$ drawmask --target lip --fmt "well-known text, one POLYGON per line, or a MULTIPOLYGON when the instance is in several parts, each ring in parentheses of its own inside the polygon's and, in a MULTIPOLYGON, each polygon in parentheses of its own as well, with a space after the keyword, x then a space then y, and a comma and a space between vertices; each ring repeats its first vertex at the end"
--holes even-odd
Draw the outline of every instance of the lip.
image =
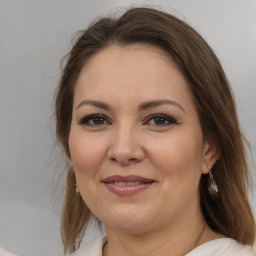
POLYGON ((155 184, 155 180, 149 179, 144 177, 133 175, 127 176, 113 175, 115 176, 110 176, 102 180, 102 183, 112 192, 119 195, 126 196, 133 195, 138 193, 149 188, 154 182, 155 184))
POLYGON ((114 175, 103 179, 102 182, 106 183, 117 182, 135 182, 137 181, 143 183, 147 183, 154 182, 154 180, 139 176, 135 175, 124 176, 118 175, 114 175))

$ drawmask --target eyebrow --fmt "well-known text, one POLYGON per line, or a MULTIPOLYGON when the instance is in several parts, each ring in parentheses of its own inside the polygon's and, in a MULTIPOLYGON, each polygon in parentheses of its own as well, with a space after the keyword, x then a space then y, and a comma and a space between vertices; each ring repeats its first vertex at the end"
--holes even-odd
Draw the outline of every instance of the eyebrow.
POLYGON ((106 103, 98 101, 92 100, 84 100, 75 108, 77 109, 81 107, 82 106, 87 105, 91 105, 96 107, 99 108, 106 110, 110 110, 112 109, 111 106, 106 103))
POLYGON ((167 104, 172 105, 179 108, 180 109, 185 113, 186 113, 182 106, 178 103, 174 101, 165 99, 161 99, 163 100, 155 100, 146 102, 139 105, 138 110, 141 111, 146 110, 150 108, 156 107, 158 106, 167 104))
MULTIPOLYGON (((158 106, 167 104, 172 105, 179 108, 180 109, 185 113, 186 113, 182 106, 178 103, 174 101, 165 99, 160 99, 162 100, 154 100, 146 102, 143 103, 138 106, 138 111, 143 111, 148 109, 153 108, 158 106)), ((91 105, 96 107, 99 108, 110 111, 113 108, 108 104, 100 101, 90 100, 84 100, 75 108, 77 109, 85 105, 91 105)))

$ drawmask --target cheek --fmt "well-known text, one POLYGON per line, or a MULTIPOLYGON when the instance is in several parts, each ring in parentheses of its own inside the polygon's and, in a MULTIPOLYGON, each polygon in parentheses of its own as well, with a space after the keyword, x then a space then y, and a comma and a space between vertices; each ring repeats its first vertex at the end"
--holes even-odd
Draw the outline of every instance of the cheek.
POLYGON ((76 172, 80 175, 86 176, 91 175, 95 175, 95 173, 99 166, 103 160, 105 154, 105 150, 102 144, 103 143, 95 142, 95 139, 90 136, 82 134, 76 132, 71 129, 69 140, 69 147, 72 161, 74 165, 76 172))
POLYGON ((97 177, 98 171, 102 161, 103 152, 104 150, 101 143, 95 143, 94 139, 87 135, 85 136, 83 132, 79 132, 75 129, 71 130, 69 140, 69 145, 71 157, 73 164, 74 164, 76 181, 78 187, 81 195, 84 201, 91 211, 94 212, 95 206, 97 210, 97 203, 94 199, 99 197, 99 192, 97 188, 97 185, 99 181, 97 177))
POLYGON ((155 168, 161 171, 164 178, 171 176, 173 178, 169 181, 180 184, 185 179, 192 182, 194 178, 196 183, 201 174, 202 164, 202 153, 199 141, 201 140, 188 139, 188 137, 178 136, 169 140, 165 140, 154 145, 155 146, 150 146, 151 150, 151 154, 150 152, 152 162, 155 166, 155 168), (198 177, 195 179, 194 176, 198 177))

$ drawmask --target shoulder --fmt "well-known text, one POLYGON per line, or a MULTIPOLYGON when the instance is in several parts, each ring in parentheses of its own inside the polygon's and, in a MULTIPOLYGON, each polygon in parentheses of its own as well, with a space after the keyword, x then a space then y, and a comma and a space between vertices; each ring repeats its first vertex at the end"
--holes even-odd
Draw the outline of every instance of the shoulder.
POLYGON ((78 250, 70 255, 66 255, 69 256, 102 256, 102 249, 107 240, 106 236, 102 236, 94 241, 93 243, 89 244, 86 246, 78 250))
POLYGON ((218 238, 220 239, 213 240, 203 244, 196 248, 192 251, 185 256, 253 256, 253 250, 251 246, 247 246, 243 245, 232 239, 228 238, 218 238))
POLYGON ((1 247, 0 248, 0 256, 17 256, 7 251, 1 247))

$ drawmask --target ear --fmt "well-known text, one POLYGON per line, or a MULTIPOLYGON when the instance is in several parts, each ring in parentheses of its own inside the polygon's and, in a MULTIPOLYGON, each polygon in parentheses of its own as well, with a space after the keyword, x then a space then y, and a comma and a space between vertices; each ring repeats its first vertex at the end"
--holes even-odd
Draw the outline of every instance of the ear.
POLYGON ((220 151, 219 147, 218 147, 214 144, 207 141, 205 141, 203 147, 203 151, 202 168, 202 173, 204 174, 208 174, 212 167, 216 162, 219 159, 220 155, 220 151))

